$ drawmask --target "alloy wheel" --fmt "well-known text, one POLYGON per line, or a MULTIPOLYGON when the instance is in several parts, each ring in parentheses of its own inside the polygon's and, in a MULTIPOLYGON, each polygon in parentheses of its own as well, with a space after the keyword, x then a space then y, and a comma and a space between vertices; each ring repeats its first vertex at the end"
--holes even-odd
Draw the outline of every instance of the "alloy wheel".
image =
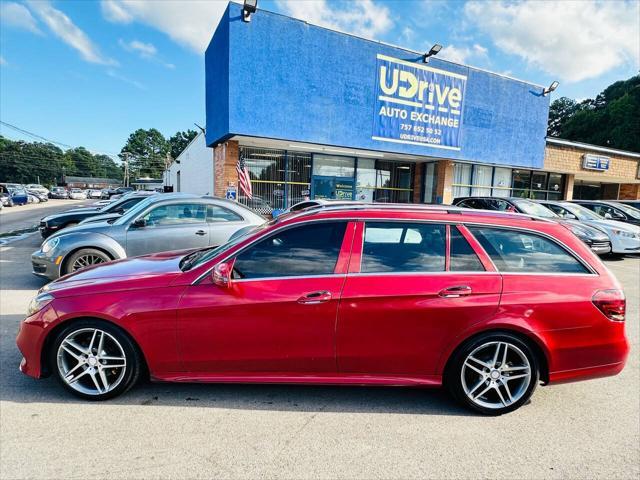
POLYGON ((125 352, 122 346, 115 337, 103 330, 95 328, 85 328, 71 331, 60 343, 57 353, 57 366, 60 376, 66 384, 74 390, 87 395, 102 395, 115 389, 122 381, 125 376, 127 365, 125 352))
POLYGON ((105 263, 105 259, 97 255, 91 254, 87 254, 77 257, 72 265, 71 271, 75 271, 90 266, 105 263))
POLYGON ((461 370, 461 381, 464 392, 470 401, 479 406, 491 409, 500 409, 508 407, 517 402, 525 395, 532 379, 532 370, 530 362, 522 350, 515 345, 504 341, 491 341, 483 344, 476 348, 466 357, 461 370))

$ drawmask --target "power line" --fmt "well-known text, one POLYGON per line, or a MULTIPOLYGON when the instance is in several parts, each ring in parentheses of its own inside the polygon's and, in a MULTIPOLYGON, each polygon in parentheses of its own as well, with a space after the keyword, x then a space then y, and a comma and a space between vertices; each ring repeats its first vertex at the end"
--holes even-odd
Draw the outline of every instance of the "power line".
MULTIPOLYGON (((58 141, 52 140, 37 134, 21 128, 17 126, 4 121, 0 120, 0 124, 10 128, 26 135, 34 139, 39 140, 58 145, 62 146, 68 149, 77 148, 72 146, 58 141)), ((95 150, 87 149, 88 151, 106 155, 111 157, 116 156, 117 158, 118 153, 99 151, 95 150)))

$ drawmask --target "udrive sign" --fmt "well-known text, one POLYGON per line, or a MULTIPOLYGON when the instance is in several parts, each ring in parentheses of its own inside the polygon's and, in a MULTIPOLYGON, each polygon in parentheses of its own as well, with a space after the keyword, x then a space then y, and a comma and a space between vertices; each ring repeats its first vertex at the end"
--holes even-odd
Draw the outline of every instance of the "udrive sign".
POLYGON ((464 96, 467 76, 397 59, 379 54, 377 58, 377 85, 372 139, 380 141, 401 143, 453 150, 460 150, 461 132, 464 96))

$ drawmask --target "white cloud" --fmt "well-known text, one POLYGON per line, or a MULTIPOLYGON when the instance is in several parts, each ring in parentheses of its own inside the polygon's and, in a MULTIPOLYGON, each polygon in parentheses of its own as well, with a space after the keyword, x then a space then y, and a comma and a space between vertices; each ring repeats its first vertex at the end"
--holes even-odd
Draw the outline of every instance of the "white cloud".
POLYGON ((175 41, 190 48, 198 53, 204 52, 227 5, 226 1, 206 1, 170 0, 151 2, 147 2, 132 0, 102 0, 101 5, 103 15, 107 20, 118 23, 130 23, 136 21, 153 27, 165 33, 175 41))
POLYGON ((306 1, 294 0, 278 0, 277 3, 282 10, 294 17, 321 26, 369 38, 374 38, 389 31, 393 26, 390 10, 386 7, 376 3, 372 0, 361 0, 357 2, 349 2, 342 4, 340 9, 334 4, 330 5, 326 0, 306 1))
POLYGON ((0 66, 7 66, 8 64, 6 60, 5 60, 3 56, 0 56, 0 66))
POLYGON ((455 63, 466 64, 470 62, 479 62, 487 60, 487 55, 488 49, 478 44, 475 44, 471 46, 459 47, 452 44, 443 48, 438 57, 455 63))
POLYGON ((119 39, 118 43, 125 50, 136 53, 142 58, 161 65, 170 69, 176 69, 174 64, 164 62, 157 54, 158 54, 157 48, 152 44, 143 42, 138 40, 134 40, 127 42, 122 39, 119 39))
POLYGON ((24 5, 13 2, 2 2, 0 5, 0 16, 2 23, 26 30, 36 34, 42 35, 42 31, 38 27, 36 20, 28 9, 24 5))
POLYGON ((61 11, 55 8, 47 1, 28 0, 28 5, 49 28, 55 36, 79 52, 82 58, 88 62, 105 65, 115 65, 117 62, 102 55, 97 47, 90 39, 85 32, 75 25, 71 19, 61 11))
POLYGON ((635 71, 638 67, 640 52, 640 25, 638 21, 640 14, 640 3, 633 1, 586 2, 565 0, 561 2, 522 1, 514 3, 501 1, 488 2, 471 1, 465 7, 466 19, 492 38, 495 45, 506 53, 518 55, 531 65, 566 81, 573 82, 596 77, 616 67, 630 64, 635 71))
POLYGON ((137 40, 133 40, 129 42, 120 39, 119 43, 121 47, 128 51, 133 51, 139 53, 141 57, 145 58, 149 58, 154 57, 157 53, 157 49, 153 44, 149 43, 145 43, 137 40))
POLYGON ((145 90, 147 89, 145 85, 135 80, 133 80, 120 74, 114 70, 110 69, 106 72, 108 76, 118 80, 131 85, 141 90, 145 90))

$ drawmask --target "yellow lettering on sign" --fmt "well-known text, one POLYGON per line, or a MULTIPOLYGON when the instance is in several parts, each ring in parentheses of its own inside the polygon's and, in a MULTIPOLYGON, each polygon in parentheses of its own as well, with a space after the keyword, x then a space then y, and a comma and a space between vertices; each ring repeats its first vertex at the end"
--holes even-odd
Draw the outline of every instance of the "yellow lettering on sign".
POLYGON ((392 84, 389 88, 386 83, 387 71, 386 66, 381 66, 380 73, 380 86, 383 92, 387 95, 392 95, 396 92, 398 85, 398 70, 393 68, 392 80, 392 84))
POLYGON ((399 95, 404 98, 413 98, 416 94, 418 90, 418 79, 411 72, 405 71, 400 71, 400 81, 408 83, 410 87, 401 86, 399 90, 399 95))

